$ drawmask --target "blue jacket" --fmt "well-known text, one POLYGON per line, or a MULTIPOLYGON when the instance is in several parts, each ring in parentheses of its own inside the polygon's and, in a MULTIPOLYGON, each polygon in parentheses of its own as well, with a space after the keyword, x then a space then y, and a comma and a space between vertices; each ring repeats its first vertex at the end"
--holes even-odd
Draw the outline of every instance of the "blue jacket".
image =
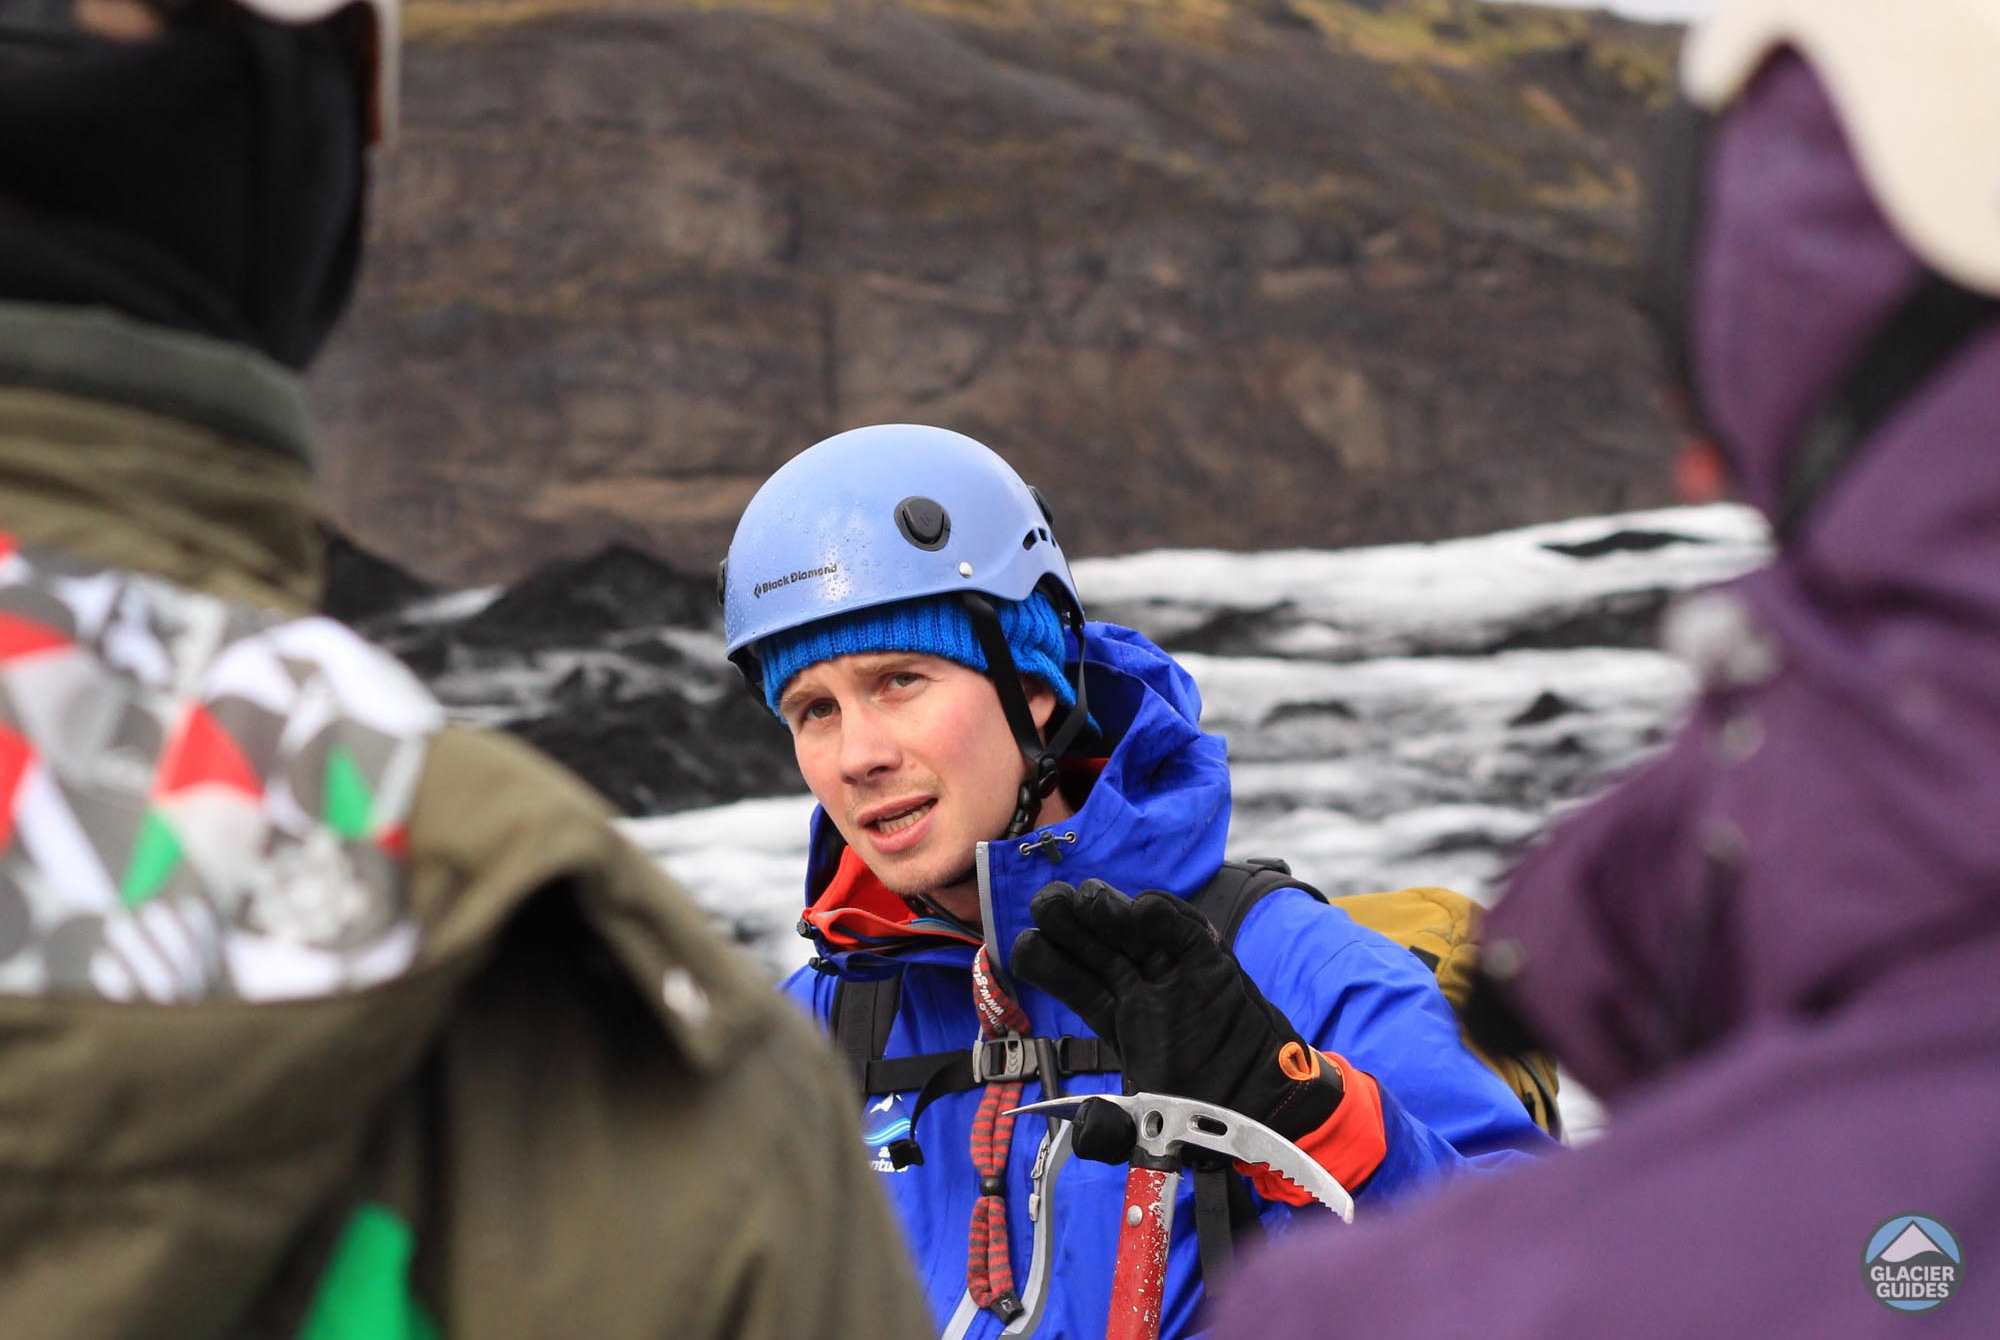
MULTIPOLYGON (((1499 1164, 1549 1145, 1511 1090, 1461 1045, 1456 1017, 1427 969, 1409 952, 1295 888, 1265 896, 1244 921, 1234 947, 1244 968, 1309 1041, 1376 1077, 1382 1093, 1387 1155, 1355 1198, 1361 1216, 1463 1164, 1499 1164)), ((1008 947, 1027 926, 1030 897, 1050 880, 1098 877, 1128 892, 1160 888, 1184 897, 1203 887, 1223 860, 1231 803, 1225 741, 1198 729, 1199 693, 1187 672, 1140 634, 1112 625, 1090 624, 1089 710, 1115 748, 1079 813, 1045 831, 1076 839, 1033 847, 1033 840, 982 843, 977 861, 989 948, 1008 947)), ((924 1162, 894 1170, 883 1147, 908 1129, 915 1092, 870 1099, 862 1124, 885 1188, 895 1204, 939 1324, 946 1336, 1032 1335, 1063 1340, 1096 1340, 1104 1334, 1126 1169, 1069 1157, 1067 1126, 1027 1114, 1015 1126, 1008 1169, 1009 1243, 1016 1284, 1028 1312, 1009 1328, 965 1297, 968 1226, 978 1187, 968 1143, 980 1091, 943 1096, 925 1109, 915 1131, 924 1162)), ((892 957, 905 974, 887 1056, 968 1048, 979 1034, 970 985, 971 946, 931 942, 905 946, 892 957)), ((1174 1224, 1161 1335, 1192 1334, 1202 1295, 1189 1178, 1184 1178, 1174 1224)), ((784 988, 827 1025, 839 974, 879 975, 887 960, 873 949, 840 948, 822 936, 819 947, 832 972, 800 969, 784 988)), ((1037 1036, 1090 1035, 1086 1024, 1058 1000, 1008 974, 1005 984, 1028 1013, 1037 1036)), ((1267 1233, 1324 1212, 1259 1201, 1267 1233)), ((1119 1075, 1086 1073, 1065 1081, 1069 1093, 1119 1091, 1119 1075)), ((832 878, 833 858, 822 855, 808 872, 809 907, 832 878)), ((837 852, 825 814, 815 813, 814 853, 837 852)), ((1044 1096, 1030 1081, 1022 1102, 1044 1096)))

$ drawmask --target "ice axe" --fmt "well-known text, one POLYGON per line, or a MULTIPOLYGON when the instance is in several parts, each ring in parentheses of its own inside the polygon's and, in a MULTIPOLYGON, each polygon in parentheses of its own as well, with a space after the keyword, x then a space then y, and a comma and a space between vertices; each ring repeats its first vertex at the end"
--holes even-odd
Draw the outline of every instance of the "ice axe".
POLYGON ((1084 1094, 1045 1100, 1011 1110, 1015 1113, 1042 1113, 1053 1119, 1073 1120, 1085 1102, 1100 1101, 1115 1105, 1131 1116, 1137 1133, 1120 1225, 1106 1340, 1157 1340, 1164 1300, 1164 1283, 1178 1180, 1188 1155, 1219 1154, 1245 1163, 1265 1165, 1301 1188, 1349 1223, 1353 1220, 1353 1199, 1334 1177, 1296 1145, 1265 1126, 1227 1108, 1176 1096, 1143 1093, 1134 1095, 1084 1094))

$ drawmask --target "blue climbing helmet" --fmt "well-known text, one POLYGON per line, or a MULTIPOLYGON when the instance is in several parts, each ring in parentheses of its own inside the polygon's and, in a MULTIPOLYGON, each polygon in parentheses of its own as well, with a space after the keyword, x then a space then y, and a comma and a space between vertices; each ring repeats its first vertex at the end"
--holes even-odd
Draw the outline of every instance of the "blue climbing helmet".
POLYGON ((718 578, 727 655, 761 696, 760 643, 773 636, 874 607, 929 597, 955 596, 967 612, 1013 734, 1031 766, 1009 835, 1025 830, 1056 781, 1056 762, 1088 720, 1080 656, 1072 687, 1076 700, 1045 742, 1035 727, 994 601, 1019 603, 1042 593, 1083 646, 1083 610, 1046 501, 995 453, 969 437, 937 427, 898 424, 855 428, 815 444, 778 469, 754 495, 740 519, 718 578))

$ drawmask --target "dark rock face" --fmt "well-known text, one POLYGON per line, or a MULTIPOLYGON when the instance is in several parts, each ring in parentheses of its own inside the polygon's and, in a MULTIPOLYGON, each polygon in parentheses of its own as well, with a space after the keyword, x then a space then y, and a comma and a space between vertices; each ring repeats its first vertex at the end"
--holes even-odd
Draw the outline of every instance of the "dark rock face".
POLYGON ((456 635, 473 646, 589 646, 623 630, 656 626, 700 627, 720 623, 714 580, 693 579, 629 546, 614 544, 584 559, 552 562, 521 580, 457 628, 456 635))
POLYGON ((588 685, 579 685, 574 705, 559 693, 555 712, 513 723, 509 729, 584 777, 626 815, 644 816, 721 803, 747 796, 779 794, 799 788, 799 776, 786 731, 761 705, 740 693, 704 706, 682 693, 666 690, 628 699, 594 700, 588 685))
POLYGON ((1260 0, 1198 5, 1171 0, 700 4, 653 0, 418 0, 410 6, 403 136, 380 165, 370 264, 358 309, 316 375, 336 518, 365 544, 437 580, 486 583, 616 540, 709 573, 743 504, 763 476, 818 436, 869 421, 934 421, 988 440, 1050 494, 1076 555, 1168 545, 1329 546, 1476 532, 1536 519, 1649 505, 1668 494, 1665 434, 1650 403, 1655 363, 1624 297, 1647 107, 1663 96, 1675 33, 1594 17, 1451 0, 1260 0))
MULTIPOLYGON (((629 547, 614 545, 584 559, 552 562, 466 612, 419 603, 399 610, 375 610, 355 622, 364 634, 401 656, 459 719, 503 728, 537 746, 592 784, 630 816, 653 814, 796 789, 798 777, 787 732, 723 659, 713 578, 694 578, 629 547)), ((361 600, 336 584, 328 592, 334 602, 352 608, 361 600)), ((351 566, 341 571, 362 577, 365 592, 377 588, 372 574, 351 566)))
POLYGON ((1698 544, 1704 542, 1696 538, 1660 531, 1627 529, 1593 540, 1574 544, 1552 543, 1544 545, 1549 551, 1580 559, 1596 558, 1615 553, 1651 552, 1675 544, 1698 544))
POLYGON ((320 606, 325 613, 351 624, 393 613, 434 592, 435 588, 393 563, 359 545, 339 531, 324 531, 325 540, 323 585, 320 606))

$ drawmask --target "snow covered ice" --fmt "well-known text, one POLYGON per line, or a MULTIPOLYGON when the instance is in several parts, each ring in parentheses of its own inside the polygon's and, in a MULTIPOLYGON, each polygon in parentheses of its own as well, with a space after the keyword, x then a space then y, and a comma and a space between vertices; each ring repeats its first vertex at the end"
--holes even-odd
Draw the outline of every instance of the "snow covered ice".
MULTIPOLYGON (((1439 883, 1485 902, 1496 893, 1509 863, 1552 817, 1585 797, 1664 739, 1694 687, 1688 669, 1652 647, 1659 615, 1668 598, 1728 579, 1762 562, 1768 547, 1763 520, 1746 508, 1720 505, 1582 519, 1464 540, 1331 551, 1166 550, 1078 562, 1073 569, 1091 617, 1134 625, 1175 652, 1202 686, 1205 727, 1228 738, 1235 778, 1231 854, 1278 857, 1329 894, 1439 883)), ((779 973, 805 962, 809 947, 792 930, 799 914, 810 796, 795 793, 627 822, 625 830, 693 892, 733 936, 779 973)), ((1564 1098, 1572 1128, 1587 1131, 1598 1122, 1593 1105, 1564 1098)))
MULTIPOLYGON (((1134 625, 1173 649, 1202 686, 1205 727, 1229 739, 1236 795, 1233 853, 1285 857, 1300 875, 1332 893, 1440 882, 1487 899, 1510 856, 1552 816, 1661 739, 1693 686, 1687 669, 1647 645, 1665 598, 1737 575, 1765 555, 1763 522, 1746 509, 1721 505, 1583 519, 1465 540, 1332 551, 1231 552, 1175 549, 1077 562, 1074 571, 1091 616, 1134 625)), ((795 937, 810 799, 801 793, 628 822, 627 830, 777 971, 803 963, 807 946, 795 937)))

